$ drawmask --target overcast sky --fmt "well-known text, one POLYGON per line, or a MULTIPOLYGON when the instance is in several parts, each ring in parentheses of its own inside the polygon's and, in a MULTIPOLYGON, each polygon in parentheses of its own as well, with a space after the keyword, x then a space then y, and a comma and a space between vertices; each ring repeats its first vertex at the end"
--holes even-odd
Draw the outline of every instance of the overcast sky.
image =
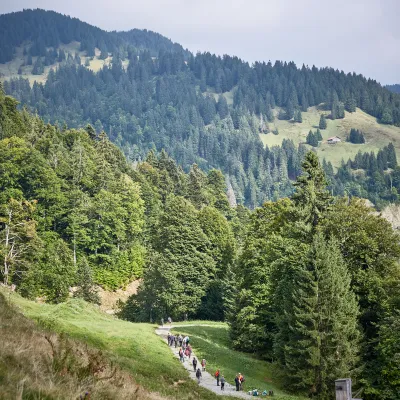
POLYGON ((132 28, 148 29, 161 33, 192 51, 208 51, 219 54, 236 55, 249 62, 274 60, 295 61, 298 66, 303 65, 330 66, 348 72, 357 72, 377 80, 383 84, 400 83, 400 0, 213 0, 98 0, 94 1, 78 0, 0 0, 0 13, 19 11, 25 8, 42 8, 67 14, 107 30, 128 30, 132 28))

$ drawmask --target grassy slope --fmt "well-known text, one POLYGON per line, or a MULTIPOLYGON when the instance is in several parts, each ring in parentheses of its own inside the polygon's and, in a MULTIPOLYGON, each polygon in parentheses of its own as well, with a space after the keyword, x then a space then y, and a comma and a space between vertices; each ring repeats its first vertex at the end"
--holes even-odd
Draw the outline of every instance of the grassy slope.
MULTIPOLYGON (((316 150, 321 159, 325 158, 335 166, 339 166, 342 159, 354 158, 359 150, 363 152, 370 151, 376 152, 390 142, 394 144, 399 158, 400 156, 400 128, 390 125, 383 125, 378 123, 375 118, 358 109, 355 113, 346 113, 344 119, 338 120, 327 120, 328 125, 327 129, 321 131, 324 140, 316 150), (345 142, 347 135, 351 128, 356 128, 364 132, 366 143, 362 145, 358 145, 345 142), (339 136, 343 142, 333 145, 327 145, 326 139, 332 136, 339 136)), ((271 130, 278 128, 280 135, 268 134, 261 134, 260 137, 264 144, 269 146, 280 145, 284 139, 292 139, 295 144, 305 143, 306 137, 310 129, 315 131, 318 126, 321 113, 329 114, 327 112, 319 110, 315 107, 310 107, 306 113, 302 113, 303 119, 303 123, 294 123, 290 121, 279 120, 276 118, 274 122, 268 124, 271 130)))
POLYGON ((239 372, 243 374, 246 378, 245 387, 249 390, 256 388, 259 390, 274 390, 277 399, 294 400, 303 399, 299 396, 293 396, 286 394, 282 391, 282 383, 279 378, 279 372, 274 364, 269 363, 260 360, 251 355, 239 352, 229 349, 228 326, 225 324, 216 324, 212 326, 178 326, 173 330, 178 333, 186 334, 190 337, 192 346, 197 355, 200 359, 205 358, 207 362, 208 371, 213 374, 218 367, 229 383, 234 384, 234 377, 239 372))
POLYGON ((128 373, 117 368, 97 349, 93 349, 81 342, 54 333, 49 330, 39 326, 18 312, 0 291, 0 399, 76 399, 88 392, 93 398, 106 400, 117 399, 126 400, 134 398, 142 400, 155 398, 136 384, 128 373))
MULTIPOLYGON (((23 46, 17 48, 14 59, 4 64, 0 64, 0 79, 5 80, 3 79, 19 78, 18 70, 24 61, 23 50, 23 46)), ((60 64, 58 62, 52 65, 45 67, 43 75, 34 75, 31 73, 37 57, 33 57, 33 64, 30 66, 22 66, 22 78, 28 79, 31 85, 36 81, 40 83, 45 83, 48 74, 51 68, 56 69, 60 64)), ((80 42, 72 42, 66 45, 62 44, 58 47, 64 50, 66 54, 69 53, 73 56, 78 53, 81 59, 81 64, 84 65, 87 58, 85 52, 80 51, 80 42)), ((96 49, 94 58, 90 62, 89 70, 90 69, 96 72, 101 69, 105 65, 109 65, 112 58, 111 56, 104 60, 99 59, 100 54, 100 50, 96 49)), ((126 68, 128 61, 124 61, 123 64, 126 68)))
POLYGON ((37 321, 41 324, 53 330, 64 332, 73 338, 81 340, 96 348, 103 350, 115 362, 125 370, 131 373, 136 383, 140 384, 149 392, 158 393, 164 398, 183 399, 224 399, 199 386, 189 378, 188 374, 173 355, 165 344, 154 332, 155 326, 150 324, 134 324, 120 320, 101 312, 96 308, 81 301, 71 300, 66 303, 58 305, 40 304, 24 299, 14 293, 11 296, 11 301, 19 307, 25 315, 37 321))

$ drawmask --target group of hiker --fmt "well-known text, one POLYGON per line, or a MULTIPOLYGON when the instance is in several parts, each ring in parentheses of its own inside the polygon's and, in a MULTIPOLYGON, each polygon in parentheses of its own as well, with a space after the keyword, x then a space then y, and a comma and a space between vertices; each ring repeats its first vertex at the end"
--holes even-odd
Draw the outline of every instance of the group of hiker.
MULTIPOLYGON (((190 344, 190 338, 187 336, 183 336, 180 334, 171 334, 169 331, 167 339, 169 347, 180 347, 178 352, 179 358, 182 363, 185 361, 185 357, 190 361, 192 357, 192 348, 190 344)), ((198 366, 198 362, 197 358, 193 356, 192 363, 194 372, 197 379, 198 384, 200 384, 202 376, 202 371, 206 371, 206 360, 203 358, 201 362, 201 370, 198 366)), ((226 381, 224 375, 221 374, 220 369, 217 369, 214 375, 216 382, 217 386, 220 386, 222 391, 226 390, 225 389, 225 385, 226 381)), ((245 380, 244 376, 240 372, 236 374, 234 381, 236 390, 237 391, 245 390, 243 388, 245 380)), ((273 391, 265 391, 260 394, 268 396, 273 396, 273 391)), ((251 391, 248 393, 254 396, 259 396, 258 391, 255 389, 251 391)))

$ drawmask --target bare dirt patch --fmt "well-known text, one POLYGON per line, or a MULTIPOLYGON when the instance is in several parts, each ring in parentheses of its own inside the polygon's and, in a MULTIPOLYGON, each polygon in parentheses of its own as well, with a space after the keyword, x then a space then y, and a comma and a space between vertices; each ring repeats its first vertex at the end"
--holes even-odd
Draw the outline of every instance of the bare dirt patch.
POLYGON ((98 292, 101 300, 101 304, 100 306, 101 310, 109 314, 114 314, 116 307, 116 303, 120 300, 125 302, 130 296, 137 293, 137 290, 141 280, 136 280, 127 285, 126 289, 119 289, 113 292, 107 291, 100 287, 98 288, 98 292))

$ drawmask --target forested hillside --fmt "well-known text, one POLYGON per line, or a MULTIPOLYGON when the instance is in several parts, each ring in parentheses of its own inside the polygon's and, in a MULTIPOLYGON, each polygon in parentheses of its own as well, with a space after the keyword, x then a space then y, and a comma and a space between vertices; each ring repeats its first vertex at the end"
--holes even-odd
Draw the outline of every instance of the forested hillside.
MULTIPOLYGON (((24 54, 27 58, 36 56, 43 57, 47 61, 54 56, 54 52, 60 45, 76 41, 80 43, 81 49, 89 56, 94 56, 96 48, 100 50, 102 57, 107 58, 109 53, 116 53, 126 50, 130 46, 141 50, 146 49, 156 56, 161 51, 183 51, 182 47, 159 34, 151 31, 135 29, 125 32, 107 32, 99 28, 92 26, 77 19, 51 11, 38 9, 32 10, 28 9, 21 12, 0 15, 0 63, 4 63, 12 60, 17 47, 24 46, 24 54)), ((55 51, 55 57, 59 56, 55 51)))
POLYGON ((395 84, 391 85, 386 85, 386 88, 392 92, 395 93, 400 93, 400 85, 398 84, 395 84))
POLYGON ((203 287, 196 285, 201 298, 209 282, 204 276, 211 278, 221 268, 227 268, 232 261, 233 248, 226 247, 228 261, 221 265, 210 255, 205 254, 217 245, 213 241, 208 223, 217 220, 226 230, 222 233, 229 238, 242 233, 244 211, 230 209, 225 190, 225 181, 221 172, 212 169, 206 175, 194 164, 187 175, 164 151, 158 156, 150 152, 147 158, 134 168, 127 162, 119 149, 109 141, 105 133, 97 135, 91 126, 78 130, 61 130, 23 112, 16 111, 16 101, 0 92, 0 166, 2 256, 4 260, 1 269, 2 281, 17 284, 20 291, 29 297, 44 296, 48 301, 59 302, 66 299, 70 287, 76 285, 80 288, 76 294, 91 299, 93 282, 114 290, 143 275, 143 267, 154 254, 150 249, 162 248, 158 241, 167 239, 161 232, 167 226, 164 218, 172 218, 173 209, 183 221, 186 214, 191 226, 188 238, 194 247, 185 247, 192 256, 189 263, 197 274, 196 248, 199 253, 202 268, 206 268, 206 273, 200 277, 203 287))
POLYGON ((60 304, 71 295, 96 303, 98 299, 95 284, 111 289, 118 288, 139 277, 143 278, 138 293, 121 306, 120 317, 131 320, 148 321, 171 315, 174 319, 199 318, 230 321, 232 344, 242 351, 256 352, 260 356, 277 361, 284 374, 285 386, 295 393, 315 395, 324 400, 331 397, 334 379, 344 374, 353 378, 355 388, 363 388, 365 399, 397 399, 399 391, 398 378, 400 371, 397 365, 400 299, 399 238, 390 225, 359 200, 334 198, 327 189, 326 176, 314 152, 306 153, 291 198, 267 203, 253 213, 241 206, 229 207, 225 179, 220 171, 212 169, 205 173, 194 163, 187 174, 163 151, 158 155, 150 151, 145 160, 131 165, 104 132, 97 134, 90 124, 84 129, 68 129, 46 124, 38 117, 17 109, 17 101, 0 91, 0 235, 1 279, 6 286, 13 284, 22 296, 60 304))
MULTIPOLYGON (((253 207, 262 204, 265 200, 276 199, 290 194, 293 190, 292 182, 299 175, 302 157, 309 148, 309 144, 294 145, 289 138, 281 147, 264 148, 259 137, 259 132, 279 135, 279 131, 268 125, 275 119, 284 119, 293 124, 301 124, 303 114, 311 105, 328 109, 328 125, 359 108, 376 117, 383 124, 400 124, 400 96, 390 92, 376 82, 355 74, 347 74, 328 68, 297 68, 294 63, 257 63, 250 65, 236 57, 227 56, 219 57, 208 53, 192 55, 156 33, 134 30, 123 33, 108 33, 65 16, 40 10, 4 15, 2 29, 8 32, 4 37, 8 46, 18 46, 25 40, 33 40, 32 45, 26 44, 26 63, 34 52, 33 62, 39 71, 56 57, 60 60, 56 71, 49 70, 46 82, 31 84, 22 77, 4 81, 4 88, 24 105, 44 118, 62 128, 64 124, 74 129, 92 124, 97 132, 106 131, 110 139, 120 147, 130 160, 143 160, 150 149, 160 152, 163 148, 187 171, 194 162, 205 170, 220 168, 226 176, 228 186, 233 188, 238 203, 253 207), (90 59, 95 47, 101 51, 95 58, 112 57, 97 73, 82 64, 81 57, 63 55, 47 47, 77 39, 90 59), (56 27, 65 25, 66 38, 50 33, 56 27), (22 33, 25 19, 29 35, 22 33), (19 33, 7 40, 13 29, 19 33), (56 38, 53 44, 47 41, 50 36, 56 38), (10 25, 16 19, 22 23, 10 25), (41 53, 35 50, 39 42, 41 53)), ((335 174, 328 158, 326 164, 333 193, 337 195, 350 194, 368 198, 379 207, 389 201, 396 201, 400 184, 386 172, 396 164, 380 163, 379 188, 370 179, 371 173, 354 173, 354 167, 370 169, 345 158, 343 165, 345 173, 335 174)), ((379 156, 370 154, 372 175, 376 171, 374 159, 379 156)))

